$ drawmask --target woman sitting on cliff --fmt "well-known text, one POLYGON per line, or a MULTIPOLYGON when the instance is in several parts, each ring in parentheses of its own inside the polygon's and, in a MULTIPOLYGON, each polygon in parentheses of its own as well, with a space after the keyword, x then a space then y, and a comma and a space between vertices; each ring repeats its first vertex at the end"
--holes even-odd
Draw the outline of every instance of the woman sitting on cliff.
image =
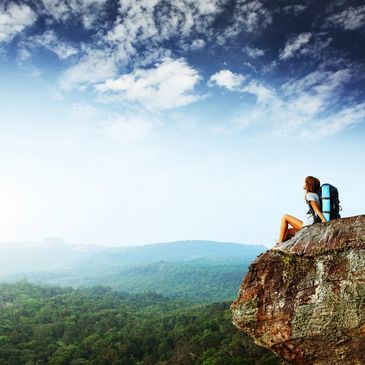
POLYGON ((317 178, 310 176, 306 176, 303 189, 306 191, 305 196, 305 201, 308 203, 309 207, 307 214, 306 225, 299 219, 293 216, 287 214, 282 217, 281 222, 279 237, 277 244, 280 244, 285 241, 293 237, 295 233, 303 227, 314 223, 321 222, 327 222, 321 211, 321 202, 319 194, 320 188, 320 182, 317 178), (288 228, 290 224, 292 228, 288 228))

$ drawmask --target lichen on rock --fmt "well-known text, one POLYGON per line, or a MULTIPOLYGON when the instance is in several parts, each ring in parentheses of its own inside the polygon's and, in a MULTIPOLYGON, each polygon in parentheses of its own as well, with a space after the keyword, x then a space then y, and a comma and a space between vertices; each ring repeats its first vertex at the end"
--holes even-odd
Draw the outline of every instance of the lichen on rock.
POLYGON ((330 222, 305 227, 279 250, 270 250, 260 256, 252 263, 239 291, 238 297, 231 307, 234 325, 251 336, 257 344, 270 349, 289 362, 300 365, 350 365, 365 364, 365 215, 334 220, 330 222))

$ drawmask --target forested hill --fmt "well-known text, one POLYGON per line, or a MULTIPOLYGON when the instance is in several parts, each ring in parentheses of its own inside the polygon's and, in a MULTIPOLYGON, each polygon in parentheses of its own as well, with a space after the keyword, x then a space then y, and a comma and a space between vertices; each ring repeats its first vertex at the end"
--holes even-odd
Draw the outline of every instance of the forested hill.
MULTIPOLYGON (((154 292, 167 296, 197 302, 213 302, 231 300, 235 298, 240 283, 249 265, 265 248, 260 246, 204 241, 181 241, 177 242, 121 248, 106 248, 96 251, 84 252, 82 257, 62 269, 56 265, 56 269, 52 269, 53 262, 67 261, 65 257, 58 259, 50 256, 47 269, 37 270, 35 268, 31 271, 14 273, 3 276, 3 280, 14 281, 25 279, 37 283, 46 283, 54 285, 81 287, 85 286, 106 285, 119 290, 133 293, 154 292)), ((38 252, 48 248, 39 248, 32 256, 34 261, 38 252)), ((65 255, 71 255, 68 247, 65 255)), ((43 253, 42 260, 47 256, 43 253)), ((59 248, 54 252, 60 252, 59 248)))
POLYGON ((79 290, 46 286, 37 286, 24 282, 14 284, 0 284, 0 365, 79 365, 83 364, 98 365, 246 365, 278 365, 282 363, 273 354, 255 346, 247 336, 238 332, 231 323, 229 303, 190 306, 182 301, 171 300, 156 294, 147 294, 135 295, 117 292, 105 287, 79 290))
POLYGON ((198 259, 223 260, 235 259, 240 260, 252 259, 265 250, 263 246, 211 241, 180 241, 165 243, 160 243, 136 246, 114 247, 70 244, 56 238, 51 238, 39 243, 35 242, 5 243, 0 243, 0 276, 35 271, 56 271, 73 269, 77 267, 92 268, 105 266, 112 267, 122 267, 164 261, 186 261, 198 259))
POLYGON ((97 264, 106 264, 110 266, 131 265, 161 261, 187 261, 199 259, 218 260, 244 260, 256 257, 256 256, 266 250, 263 246, 232 243, 225 242, 203 241, 176 241, 176 242, 152 244, 139 246, 110 248, 101 252, 94 254, 86 264, 94 265, 97 264))

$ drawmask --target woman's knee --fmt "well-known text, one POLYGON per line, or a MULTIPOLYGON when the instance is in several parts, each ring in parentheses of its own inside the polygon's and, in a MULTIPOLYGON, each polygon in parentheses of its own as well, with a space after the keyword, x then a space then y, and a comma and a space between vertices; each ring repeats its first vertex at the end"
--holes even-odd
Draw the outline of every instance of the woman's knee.
POLYGON ((281 220, 285 222, 287 222, 290 216, 287 214, 286 214, 282 216, 281 220))

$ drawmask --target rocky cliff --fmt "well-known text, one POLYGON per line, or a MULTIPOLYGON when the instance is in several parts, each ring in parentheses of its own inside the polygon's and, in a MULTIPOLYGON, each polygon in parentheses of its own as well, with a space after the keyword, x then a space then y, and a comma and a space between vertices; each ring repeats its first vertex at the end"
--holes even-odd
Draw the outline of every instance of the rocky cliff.
POLYGON ((270 250, 260 256, 252 263, 239 291, 238 297, 231 307, 234 325, 251 336, 257 344, 270 349, 286 360, 294 364, 337 365, 348 365, 365 364, 365 215, 340 219, 303 228, 279 250, 270 250))

